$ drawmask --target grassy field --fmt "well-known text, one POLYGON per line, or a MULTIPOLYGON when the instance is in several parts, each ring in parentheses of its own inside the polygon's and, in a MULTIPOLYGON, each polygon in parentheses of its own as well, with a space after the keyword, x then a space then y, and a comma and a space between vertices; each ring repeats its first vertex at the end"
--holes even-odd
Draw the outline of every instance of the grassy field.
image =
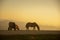
POLYGON ((3 40, 58 40, 59 39, 59 35, 51 35, 53 34, 49 35, 51 34, 47 35, 46 34, 44 35, 40 34, 42 35, 0 35, 0 39, 3 40))
MULTIPOLYGON (((0 31, 0 38, 1 40, 59 40, 60 39, 60 34, 57 33, 57 34, 53 34, 54 33, 54 31, 53 32, 49 31, 47 32, 47 31, 44 31, 42 32, 42 31, 40 32, 40 31, 28 31, 24 34, 24 31, 19 31, 19 32, 18 31, 12 31, 8 33, 6 30, 7 33, 5 33, 5 34, 3 33, 3 31, 0 31), (14 35, 10 35, 9 33, 14 33, 14 35), (22 34, 18 34, 22 32, 22 34), (52 32, 49 34, 49 32, 52 32), (41 33, 41 34, 38 34, 38 33, 41 33), (4 35, 1 35, 1 34, 4 34, 4 35), (5 35, 5 34, 8 34, 8 35, 5 35), (15 32, 17 32, 16 34, 15 32), (31 33, 29 34, 29 32, 31 33), (48 33, 47 35, 46 33, 48 33), (34 36, 33 34, 35 34, 34 36), (45 35, 44 32, 45 32, 45 35), (33 33, 32 33, 33 32, 33 33)), ((5 31, 4 31, 5 32, 5 31)), ((56 32, 55 32, 56 33, 56 32)))

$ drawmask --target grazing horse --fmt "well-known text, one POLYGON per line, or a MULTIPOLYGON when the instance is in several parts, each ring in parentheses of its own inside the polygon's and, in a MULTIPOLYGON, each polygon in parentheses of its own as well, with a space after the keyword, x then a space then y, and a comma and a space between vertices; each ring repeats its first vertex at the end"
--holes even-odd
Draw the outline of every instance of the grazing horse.
POLYGON ((32 22, 34 23, 29 22, 26 24, 26 28, 28 31, 29 27, 33 27, 34 30, 35 28, 36 26, 38 30, 40 30, 38 25, 36 24, 38 23, 32 22))
POLYGON ((9 25, 8 30, 13 30, 11 29, 18 30, 19 30, 18 25, 17 25, 13 22, 9 22, 9 25))

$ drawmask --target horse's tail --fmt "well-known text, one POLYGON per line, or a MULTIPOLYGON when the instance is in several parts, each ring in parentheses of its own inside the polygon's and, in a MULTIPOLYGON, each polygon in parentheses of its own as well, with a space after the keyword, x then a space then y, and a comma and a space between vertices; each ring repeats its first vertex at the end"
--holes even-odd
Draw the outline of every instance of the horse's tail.
POLYGON ((40 30, 39 26, 37 24, 37 29, 40 30))

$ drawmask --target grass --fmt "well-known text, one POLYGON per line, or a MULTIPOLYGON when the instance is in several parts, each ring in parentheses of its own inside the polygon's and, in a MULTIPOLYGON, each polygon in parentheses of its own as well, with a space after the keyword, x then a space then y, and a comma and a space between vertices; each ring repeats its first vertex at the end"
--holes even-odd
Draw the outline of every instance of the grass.
POLYGON ((0 39, 3 40, 58 40, 59 39, 59 35, 53 34, 55 35, 51 34, 43 34, 39 35, 0 35, 0 39))

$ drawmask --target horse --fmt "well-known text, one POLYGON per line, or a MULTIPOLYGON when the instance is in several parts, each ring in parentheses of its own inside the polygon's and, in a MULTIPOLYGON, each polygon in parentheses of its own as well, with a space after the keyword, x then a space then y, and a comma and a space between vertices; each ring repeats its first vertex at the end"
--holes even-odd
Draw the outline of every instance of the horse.
POLYGON ((34 22, 33 23, 29 22, 26 24, 26 29, 29 30, 29 27, 33 27, 34 30, 35 28, 36 26, 38 30, 40 30, 38 24, 34 22))
POLYGON ((16 22, 9 22, 9 24, 8 31, 14 29, 15 30, 19 30, 18 24, 17 26, 15 23, 16 22))

